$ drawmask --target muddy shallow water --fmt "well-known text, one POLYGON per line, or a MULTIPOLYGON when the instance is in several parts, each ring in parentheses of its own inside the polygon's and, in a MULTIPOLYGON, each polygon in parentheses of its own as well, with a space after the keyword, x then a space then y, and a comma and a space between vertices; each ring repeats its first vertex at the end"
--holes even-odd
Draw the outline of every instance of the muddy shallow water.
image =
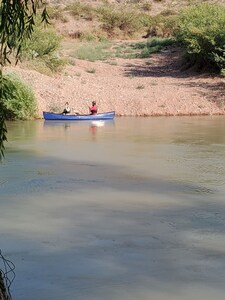
POLYGON ((181 117, 163 118, 116 118, 114 122, 84 122, 79 123, 45 122, 41 120, 33 122, 15 122, 7 124, 9 132, 5 162, 0 166, 0 220, 1 248, 5 256, 16 264, 16 277, 11 288, 13 299, 22 300, 72 299, 87 300, 103 299, 116 300, 163 300, 210 299, 214 296, 218 299, 225 299, 225 199, 225 117, 181 117))

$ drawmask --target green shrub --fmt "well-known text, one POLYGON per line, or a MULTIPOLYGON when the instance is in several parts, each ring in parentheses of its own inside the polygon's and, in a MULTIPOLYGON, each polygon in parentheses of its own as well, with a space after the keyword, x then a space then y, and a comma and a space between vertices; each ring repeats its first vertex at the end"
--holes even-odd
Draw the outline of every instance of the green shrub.
MULTIPOLYGON (((66 61, 59 57, 58 52, 60 46, 61 38, 53 29, 49 28, 50 29, 45 29, 39 25, 35 29, 31 39, 24 44, 22 48, 22 58, 29 61, 29 65, 34 67, 37 71, 43 72, 43 67, 44 67, 54 73, 62 70, 63 67, 66 63, 66 61), (38 65, 42 66, 38 69, 38 65)), ((48 73, 47 71, 43 73, 48 73)))
POLYGON ((147 32, 147 36, 166 37, 173 37, 175 34, 176 29, 178 25, 177 15, 170 13, 172 14, 166 14, 166 13, 164 10, 163 12, 153 17, 149 23, 149 26, 147 32), (165 12, 165 16, 164 13, 164 11, 165 12))
POLYGON ((62 59, 55 54, 56 55, 52 55, 45 58, 44 63, 48 69, 51 69, 49 70, 53 73, 56 73, 62 71, 64 67, 67 63, 67 60, 63 59, 62 59))
POLYGON ((138 16, 138 14, 134 11, 123 8, 119 10, 114 8, 111 6, 103 6, 99 8, 98 9, 99 19, 102 23, 102 28, 106 31, 111 35, 118 33, 118 30, 129 36, 131 36, 140 29, 141 24, 140 23, 138 16))
POLYGON ((220 70, 225 69, 225 30, 224 32, 225 24, 225 7, 220 5, 203 3, 205 4, 196 5, 184 10, 181 14, 179 18, 179 25, 177 33, 177 39, 184 45, 186 53, 186 57, 191 65, 197 64, 201 67, 203 66, 210 65, 220 70))
POLYGON ((149 28, 151 25, 153 21, 153 17, 145 13, 141 13, 138 15, 138 19, 141 27, 144 29, 145 27, 149 28))
POLYGON ((61 38, 53 29, 44 29, 38 25, 35 29, 31 39, 26 42, 27 43, 23 45, 23 51, 24 55, 30 58, 38 57, 42 57, 48 55, 50 55, 59 49, 61 38))
POLYGON ((10 73, 3 76, 3 90, 2 88, 3 93, 2 98, 4 105, 5 114, 7 119, 19 119, 23 120, 32 119, 37 116, 37 105, 35 97, 33 92, 31 88, 20 79, 15 73, 10 73))
POLYGON ((63 9, 59 7, 56 7, 48 6, 48 14, 50 19, 53 19, 63 21, 61 22, 66 23, 68 20, 64 13, 63 9))
POLYGON ((96 69, 94 68, 90 68, 86 70, 87 73, 91 73, 92 74, 96 73, 96 69))
POLYGON ((65 10, 69 10, 72 16, 73 15, 75 17, 80 17, 90 21, 93 20, 95 14, 95 10, 91 5, 80 3, 82 2, 76 1, 75 2, 69 5, 65 8, 65 10))
POLYGON ((108 38, 107 33, 99 29, 95 29, 91 30, 82 32, 80 37, 79 39, 83 41, 92 42, 96 41, 103 42, 107 42, 108 38))
POLYGON ((150 11, 152 8, 152 3, 146 1, 142 3, 141 2, 140 8, 145 11, 150 11))

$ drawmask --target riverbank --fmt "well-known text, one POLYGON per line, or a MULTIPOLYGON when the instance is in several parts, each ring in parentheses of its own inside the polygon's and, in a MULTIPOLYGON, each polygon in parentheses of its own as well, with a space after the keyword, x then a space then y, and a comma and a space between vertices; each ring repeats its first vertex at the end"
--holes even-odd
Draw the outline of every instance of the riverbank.
POLYGON ((118 116, 161 116, 202 115, 225 115, 225 97, 224 93, 225 79, 222 77, 196 73, 192 71, 181 71, 182 66, 180 48, 169 47, 161 53, 155 54, 146 59, 116 59, 113 63, 99 62, 92 62, 80 60, 75 60, 73 65, 68 65, 61 74, 50 76, 44 75, 34 71, 23 69, 19 66, 10 70, 16 71, 25 81, 33 87, 38 101, 38 114, 41 119, 43 111, 61 111, 66 101, 70 103, 71 110, 83 114, 88 113, 88 106, 93 99, 97 102, 100 112, 115 110, 118 116))

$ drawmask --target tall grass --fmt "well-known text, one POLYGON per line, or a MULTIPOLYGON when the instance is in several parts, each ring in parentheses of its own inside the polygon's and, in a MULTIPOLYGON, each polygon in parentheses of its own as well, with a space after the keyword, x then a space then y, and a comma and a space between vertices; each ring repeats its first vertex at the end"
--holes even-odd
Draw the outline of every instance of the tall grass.
POLYGON ((84 42, 77 45, 79 46, 71 53, 71 56, 80 59, 87 60, 91 61, 104 60, 108 59, 110 57, 110 53, 108 51, 110 44, 109 42, 84 42))
POLYGON ((136 57, 141 58, 146 58, 150 57, 151 54, 160 52, 162 49, 175 43, 175 39, 170 38, 166 38, 152 37, 154 38, 149 38, 146 43, 140 42, 142 43, 136 43, 132 45, 135 49, 139 49, 142 50, 138 53, 137 53, 136 57))
POLYGON ((72 52, 71 56, 80 59, 92 61, 102 60, 103 61, 118 58, 130 59, 135 58, 147 58, 153 53, 159 52, 161 50, 165 47, 174 44, 175 40, 171 38, 150 38, 144 42, 129 43, 123 42, 119 43, 99 42, 87 42, 77 43, 76 49, 72 52))

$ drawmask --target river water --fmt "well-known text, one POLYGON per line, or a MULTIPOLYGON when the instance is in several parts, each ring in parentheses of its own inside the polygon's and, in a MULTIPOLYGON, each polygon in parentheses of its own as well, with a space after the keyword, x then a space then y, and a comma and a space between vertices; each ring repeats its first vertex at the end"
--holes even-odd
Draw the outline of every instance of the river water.
POLYGON ((45 122, 41 120, 29 122, 8 122, 8 141, 4 160, 0 167, 0 247, 5 257, 15 264, 16 277, 11 287, 13 300, 104 300, 165 300, 225 299, 225 117, 211 117, 116 118, 114 122, 109 121, 85 122, 45 122))

